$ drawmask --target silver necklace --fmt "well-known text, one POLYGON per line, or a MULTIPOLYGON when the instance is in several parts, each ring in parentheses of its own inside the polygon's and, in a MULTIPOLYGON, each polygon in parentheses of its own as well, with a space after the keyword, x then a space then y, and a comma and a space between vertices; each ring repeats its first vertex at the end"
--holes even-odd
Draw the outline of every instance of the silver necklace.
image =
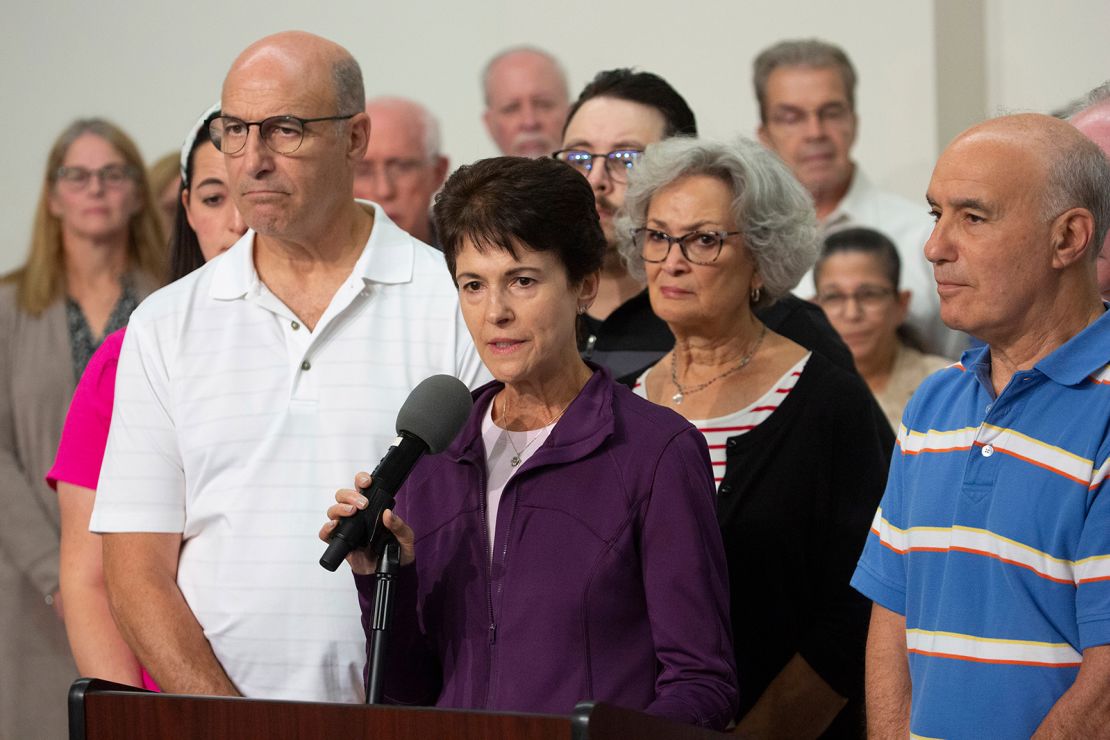
POLYGON ((677 390, 671 400, 677 405, 682 404, 685 395, 702 390, 721 379, 739 371, 749 363, 761 345, 766 332, 766 325, 762 324, 759 336, 749 352, 741 359, 739 363, 707 381, 697 385, 684 388, 679 382, 677 372, 677 347, 672 351, 671 366, 671 380, 677 390))
MULTIPOLYGON (((515 454, 510 460, 510 465, 514 468, 520 465, 524 452, 538 439, 543 435, 538 434, 526 443, 523 448, 517 448, 513 440, 511 431, 506 429, 506 436, 515 454)), ((541 429, 545 428, 556 422, 563 415, 570 404, 569 402, 566 406, 544 424, 541 429)))

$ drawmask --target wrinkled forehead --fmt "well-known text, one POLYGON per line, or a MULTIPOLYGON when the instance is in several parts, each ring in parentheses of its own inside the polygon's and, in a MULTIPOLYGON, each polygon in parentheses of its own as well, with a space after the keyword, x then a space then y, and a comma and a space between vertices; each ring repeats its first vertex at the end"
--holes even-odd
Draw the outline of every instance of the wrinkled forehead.
POLYGON ((1047 164, 1042 150, 1034 140, 1019 136, 984 133, 959 138, 942 153, 933 172, 928 191, 928 198, 939 205, 957 204, 972 200, 988 205, 1000 206, 1009 203, 1040 199, 1046 182, 1047 164))

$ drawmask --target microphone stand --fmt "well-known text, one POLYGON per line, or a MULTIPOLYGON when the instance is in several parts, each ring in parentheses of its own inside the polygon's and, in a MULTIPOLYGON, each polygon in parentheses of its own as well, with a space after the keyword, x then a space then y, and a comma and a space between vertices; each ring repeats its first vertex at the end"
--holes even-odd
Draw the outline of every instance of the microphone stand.
POLYGON ((375 576, 375 596, 371 627, 368 663, 368 674, 365 699, 367 705, 380 704, 382 691, 382 665, 387 644, 394 606, 394 579, 399 569, 400 551, 399 544, 391 532, 385 530, 386 534, 383 551, 378 560, 375 576))

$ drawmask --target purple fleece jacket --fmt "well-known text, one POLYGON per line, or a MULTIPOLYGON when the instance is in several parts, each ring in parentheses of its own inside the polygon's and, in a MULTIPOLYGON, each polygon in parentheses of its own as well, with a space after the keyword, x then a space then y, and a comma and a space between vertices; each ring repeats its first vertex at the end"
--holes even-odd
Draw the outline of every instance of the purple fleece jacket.
MULTIPOLYGON (((415 562, 399 572, 383 692, 387 702, 447 707, 566 714, 581 700, 603 701, 681 722, 721 729, 734 717, 738 692, 730 632, 726 567, 716 515, 711 469, 703 436, 681 416, 638 397, 597 367, 545 442, 508 482, 499 505, 491 568, 485 514, 486 469, 480 422, 500 383, 494 382, 474 391, 475 407, 464 429, 445 452, 421 459, 397 497, 397 512, 415 531, 415 562)), ((356 576, 365 628, 373 607, 373 576, 356 576)))

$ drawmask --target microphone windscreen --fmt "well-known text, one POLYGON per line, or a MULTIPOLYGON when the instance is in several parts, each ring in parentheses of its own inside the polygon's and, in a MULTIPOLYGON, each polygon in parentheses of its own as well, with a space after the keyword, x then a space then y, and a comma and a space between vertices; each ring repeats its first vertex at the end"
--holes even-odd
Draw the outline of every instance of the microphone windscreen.
POLYGON ((396 427, 397 433, 406 432, 424 441, 428 445, 430 454, 439 453, 447 447, 463 427, 472 409, 473 401, 470 392, 464 383, 450 375, 441 374, 428 377, 417 385, 411 392, 398 413, 396 427))

